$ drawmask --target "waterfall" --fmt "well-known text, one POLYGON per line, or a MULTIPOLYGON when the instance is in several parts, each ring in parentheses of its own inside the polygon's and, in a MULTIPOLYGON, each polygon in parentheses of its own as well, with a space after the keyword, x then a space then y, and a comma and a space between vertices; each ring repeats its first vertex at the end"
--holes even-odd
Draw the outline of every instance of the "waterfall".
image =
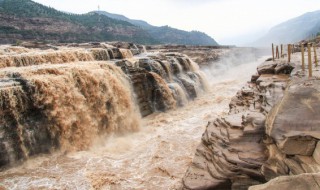
POLYGON ((166 110, 175 108, 176 106, 176 101, 173 96, 172 92, 167 84, 157 73, 151 72, 151 74, 154 78, 157 84, 158 88, 155 92, 154 90, 155 95, 153 96, 156 98, 161 98, 162 100, 163 101, 154 100, 156 109, 162 110, 166 110))
MULTIPOLYGON (((31 156, 58 150, 69 152, 88 149, 96 138, 102 138, 106 135, 113 133, 124 133, 138 130, 141 116, 146 116, 159 111, 165 111, 186 105, 188 101, 195 98, 208 89, 206 77, 199 69, 198 65, 183 54, 145 53, 134 57, 132 51, 137 49, 137 46, 130 44, 130 49, 119 48, 103 43, 101 44, 73 44, 68 47, 57 47, 45 50, 6 46, 0 48, 0 163, 0 167, 28 159, 31 156)), ((127 44, 117 44, 123 48, 127 44)))
POLYGON ((121 70, 121 69, 112 64, 104 62, 65 64, 61 65, 34 67, 29 67, 1 72, 2 77, 8 79, 1 79, 1 83, 6 83, 8 86, 1 86, 0 92, 1 100, 0 104, 2 111, 0 115, 1 119, 0 132, 0 141, 1 149, 0 153, 4 160, 0 160, 0 165, 8 164, 17 160, 22 160, 39 153, 46 152, 50 152, 52 148, 59 148, 63 151, 74 151, 87 149, 95 138, 99 136, 115 132, 121 133, 131 131, 136 131, 139 126, 139 116, 128 79, 121 70))
POLYGON ((90 53, 92 53, 95 60, 101 60, 99 61, 106 60, 110 60, 110 58, 112 55, 110 57, 108 49, 97 48, 93 48, 89 50, 92 52, 90 53))
POLYGON ((126 49, 121 49, 123 48, 119 49, 121 53, 123 59, 130 58, 134 57, 133 56, 132 52, 130 51, 132 50, 126 49))
POLYGON ((172 88, 174 98, 177 100, 177 105, 181 106, 185 106, 188 102, 188 100, 187 95, 185 91, 181 86, 179 83, 169 83, 169 86, 171 90, 172 88))
POLYGON ((73 62, 78 61, 91 61, 95 60, 91 52, 84 50, 81 49, 77 50, 72 50, 68 49, 70 50, 66 50, 50 51, 49 50, 42 52, 31 52, 19 54, 11 55, 4 55, 0 56, 0 68, 9 67, 21 67, 25 66, 38 65, 46 63, 51 64, 56 64, 73 62))
POLYGON ((169 82, 172 82, 173 80, 173 74, 170 64, 167 60, 164 60, 160 61, 159 59, 158 63, 159 62, 166 73, 167 76, 166 76, 169 82))
POLYGON ((176 58, 172 57, 168 60, 171 62, 172 71, 174 75, 176 75, 182 72, 182 67, 176 58))

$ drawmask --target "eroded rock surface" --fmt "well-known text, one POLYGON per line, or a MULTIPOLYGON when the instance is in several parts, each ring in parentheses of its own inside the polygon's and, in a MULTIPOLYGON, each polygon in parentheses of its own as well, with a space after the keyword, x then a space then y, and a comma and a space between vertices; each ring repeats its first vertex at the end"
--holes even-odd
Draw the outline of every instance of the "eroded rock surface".
MULTIPOLYGON (((319 80, 303 78, 297 76, 289 78, 289 73, 293 70, 293 66, 282 62, 267 61, 258 67, 258 75, 254 75, 251 80, 231 101, 229 114, 209 123, 203 136, 202 141, 197 150, 192 164, 186 173, 183 182, 185 189, 246 189, 250 186, 260 184, 282 175, 297 175, 305 173, 315 173, 320 172, 319 163, 319 127, 320 117, 319 80)), ((294 187, 294 184, 287 184, 283 186, 272 186, 277 182, 273 182, 267 186, 261 186, 262 188, 269 187, 280 187, 272 189, 284 189, 281 187, 294 187)), ((301 187, 310 187, 315 188, 314 183, 309 186, 305 183, 309 180, 303 178, 301 187)))

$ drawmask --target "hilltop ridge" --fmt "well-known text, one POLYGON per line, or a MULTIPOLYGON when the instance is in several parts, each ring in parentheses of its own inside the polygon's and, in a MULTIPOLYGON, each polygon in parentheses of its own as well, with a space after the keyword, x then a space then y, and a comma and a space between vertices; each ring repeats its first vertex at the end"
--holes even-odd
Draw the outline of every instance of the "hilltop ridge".
POLYGON ((307 39, 319 33, 320 31, 320 10, 312 12, 310 12, 306 13, 302 15, 291 19, 273 27, 270 30, 267 34, 258 40, 257 40, 255 44, 260 45, 268 45, 271 43, 292 43, 307 39))
POLYGON ((151 24, 148 30, 149 24, 143 21, 136 20, 136 22, 121 15, 117 17, 94 12, 83 14, 74 14, 63 12, 47 6, 28 0, 0 0, 0 43, 16 43, 20 41, 40 41, 53 43, 60 42, 73 42, 77 43, 81 42, 98 41, 123 41, 144 44, 166 44, 203 45, 218 45, 212 38, 203 33, 197 32, 188 32, 167 27, 153 27, 151 24))
POLYGON ((198 31, 192 31, 188 32, 188 31, 181 30, 167 26, 154 26, 145 21, 141 20, 131 19, 119 14, 115 14, 104 11, 94 11, 91 13, 96 13, 107 16, 111 18, 119 20, 128 22, 136 26, 138 26, 147 31, 153 38, 162 43, 167 44, 172 44, 195 45, 213 45, 215 46, 219 44, 212 38, 206 34, 202 32, 198 31))

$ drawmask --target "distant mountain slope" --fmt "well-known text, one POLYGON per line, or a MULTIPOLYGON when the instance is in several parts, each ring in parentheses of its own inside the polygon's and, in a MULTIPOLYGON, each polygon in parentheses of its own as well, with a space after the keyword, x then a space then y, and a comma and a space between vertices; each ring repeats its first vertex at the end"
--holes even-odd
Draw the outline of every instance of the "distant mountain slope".
POLYGON ((138 43, 149 44, 159 43, 149 33, 137 26, 125 21, 113 19, 106 16, 94 13, 78 15, 65 13, 29 0, 0 0, 0 43, 13 43, 19 40, 32 40, 56 42, 75 42, 98 41, 112 41, 117 40, 126 41, 130 41, 138 43))
POLYGON ((114 19, 119 20, 125 21, 137 26, 139 26, 143 28, 150 28, 155 27, 151 25, 145 21, 141 20, 130 19, 123 15, 110 13, 105 11, 93 11, 93 13, 96 13, 104 15, 114 19))
POLYGON ((271 43, 293 43, 307 38, 320 32, 320 9, 319 11, 311 12, 302 15, 282 23, 274 27, 263 37, 256 42, 257 45, 268 45, 271 43))
POLYGON ((142 20, 136 20, 130 19, 122 15, 110 13, 103 11, 94 11, 94 13, 102 14, 111 18, 129 22, 134 25, 138 26, 144 29, 149 33, 150 33, 153 38, 162 43, 169 44, 174 44, 195 45, 218 45, 218 43, 212 38, 206 34, 201 32, 195 31, 193 31, 189 32, 169 27, 169 26, 156 27, 142 20))

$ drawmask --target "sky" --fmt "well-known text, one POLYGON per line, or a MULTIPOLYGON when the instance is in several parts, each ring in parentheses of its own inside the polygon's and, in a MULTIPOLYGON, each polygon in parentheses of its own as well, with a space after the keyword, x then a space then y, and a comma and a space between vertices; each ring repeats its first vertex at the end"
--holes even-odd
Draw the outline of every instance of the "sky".
POLYGON ((144 20, 153 25, 158 26, 168 25, 172 27, 188 31, 195 30, 204 32, 215 39, 219 44, 228 45, 244 45, 252 42, 267 33, 270 28, 285 21, 311 11, 320 10, 320 0, 152 0, 60 0, 33 0, 40 3, 57 9, 63 11, 80 14, 89 12, 93 10, 98 10, 99 5, 100 10, 127 16, 127 18, 144 20))

